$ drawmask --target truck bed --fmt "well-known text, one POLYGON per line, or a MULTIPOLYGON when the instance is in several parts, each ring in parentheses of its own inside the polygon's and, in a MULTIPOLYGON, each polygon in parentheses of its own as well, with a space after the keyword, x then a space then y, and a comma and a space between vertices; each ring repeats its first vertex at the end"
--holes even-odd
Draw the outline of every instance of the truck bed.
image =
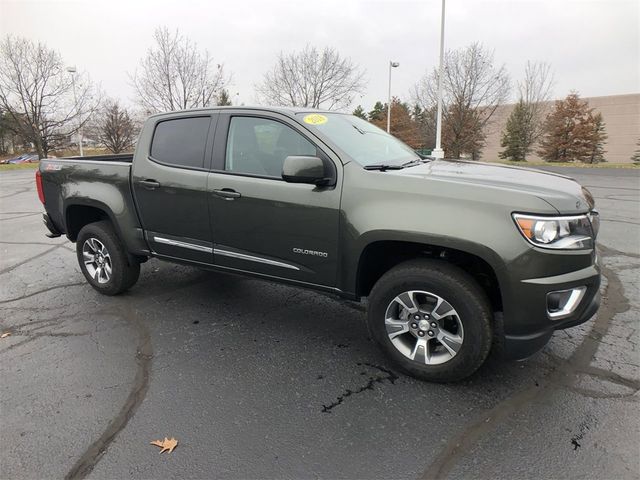
POLYGON ((78 229, 73 223, 69 224, 67 219, 71 217, 78 218, 78 211, 85 216, 96 215, 97 210, 105 212, 117 229, 123 229, 129 234, 122 237, 130 251, 136 251, 140 246, 129 239, 135 234, 141 238, 141 231, 132 193, 130 179, 133 157, 132 153, 122 155, 107 155, 43 159, 39 167, 45 201, 45 209, 50 220, 57 231, 74 239, 78 229), (75 210, 75 215, 69 214, 75 210))

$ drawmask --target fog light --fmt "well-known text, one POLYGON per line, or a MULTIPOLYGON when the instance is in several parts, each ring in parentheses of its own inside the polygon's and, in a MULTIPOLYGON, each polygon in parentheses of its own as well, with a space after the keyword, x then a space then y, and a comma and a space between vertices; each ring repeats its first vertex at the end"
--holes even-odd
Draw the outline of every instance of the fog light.
POLYGON ((585 286, 582 286, 571 289, 549 292, 547 295, 547 312, 550 319, 555 320, 559 320, 568 317, 576 310, 582 299, 587 289, 585 286))

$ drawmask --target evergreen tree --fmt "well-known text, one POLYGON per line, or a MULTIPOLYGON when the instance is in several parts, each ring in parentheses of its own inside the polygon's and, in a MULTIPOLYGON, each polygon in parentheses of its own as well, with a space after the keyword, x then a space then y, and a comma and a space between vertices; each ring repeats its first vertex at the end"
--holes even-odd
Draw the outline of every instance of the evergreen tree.
POLYGON ((639 139, 636 144, 637 147, 639 147, 634 153, 631 158, 632 161, 637 164, 640 164, 640 139, 639 139))
POLYGON ((523 99, 520 99, 512 111, 508 119, 504 130, 502 134, 501 145, 505 149, 499 153, 499 158, 517 161, 525 161, 527 155, 530 151, 531 145, 528 140, 529 124, 529 116, 527 111, 527 107, 523 99))
POLYGON ((231 106, 232 104, 228 91, 226 89, 222 89, 217 99, 217 105, 220 106, 231 106))
POLYGON ((386 110, 386 105, 379 101, 375 103, 373 110, 369 112, 368 117, 369 121, 373 122, 375 121, 379 121, 385 118, 386 110))
POLYGON ((604 144, 608 136, 606 134, 604 121, 600 112, 593 116, 593 125, 591 142, 592 144, 592 152, 588 163, 596 163, 605 162, 604 155, 605 151, 604 148, 604 144))
POLYGON ((353 115, 362 119, 367 120, 367 115, 362 106, 360 105, 359 104, 353 112, 353 115))

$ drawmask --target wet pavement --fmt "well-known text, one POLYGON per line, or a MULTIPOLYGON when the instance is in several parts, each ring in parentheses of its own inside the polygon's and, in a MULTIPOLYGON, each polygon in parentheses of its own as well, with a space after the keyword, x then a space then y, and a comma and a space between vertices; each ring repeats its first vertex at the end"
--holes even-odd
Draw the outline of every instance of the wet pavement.
POLYGON ((367 337, 364 306, 308 291, 151 260, 142 266, 141 278, 131 291, 118 297, 103 297, 86 284, 76 262, 74 246, 63 238, 46 239, 31 171, 0 172, 0 333, 12 333, 0 341, 0 478, 389 478, 640 478, 639 352, 640 296, 640 171, 619 169, 561 169, 592 190, 603 218, 599 243, 604 269, 603 304, 598 316, 582 326, 556 333, 546 349, 524 362, 505 362, 492 358, 471 379, 455 385, 427 384, 398 373, 367 337), (180 440, 175 452, 161 454, 149 442, 169 436, 180 440))

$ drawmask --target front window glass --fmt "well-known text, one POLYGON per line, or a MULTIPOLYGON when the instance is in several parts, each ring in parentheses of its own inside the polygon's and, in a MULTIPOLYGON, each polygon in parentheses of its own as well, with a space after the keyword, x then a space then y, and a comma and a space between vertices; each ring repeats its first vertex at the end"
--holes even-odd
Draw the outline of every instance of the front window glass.
POLYGON ((318 114, 312 113, 301 113, 302 121, 312 129, 316 129, 324 135, 354 160, 363 166, 381 164, 398 165, 421 158, 409 146, 367 121, 351 115, 327 113, 318 114))
POLYGON ((316 156, 317 152, 316 147, 293 129, 279 122, 263 118, 249 117, 233 117, 230 124, 225 161, 225 170, 240 173, 281 178, 284 160, 288 156, 316 156))

